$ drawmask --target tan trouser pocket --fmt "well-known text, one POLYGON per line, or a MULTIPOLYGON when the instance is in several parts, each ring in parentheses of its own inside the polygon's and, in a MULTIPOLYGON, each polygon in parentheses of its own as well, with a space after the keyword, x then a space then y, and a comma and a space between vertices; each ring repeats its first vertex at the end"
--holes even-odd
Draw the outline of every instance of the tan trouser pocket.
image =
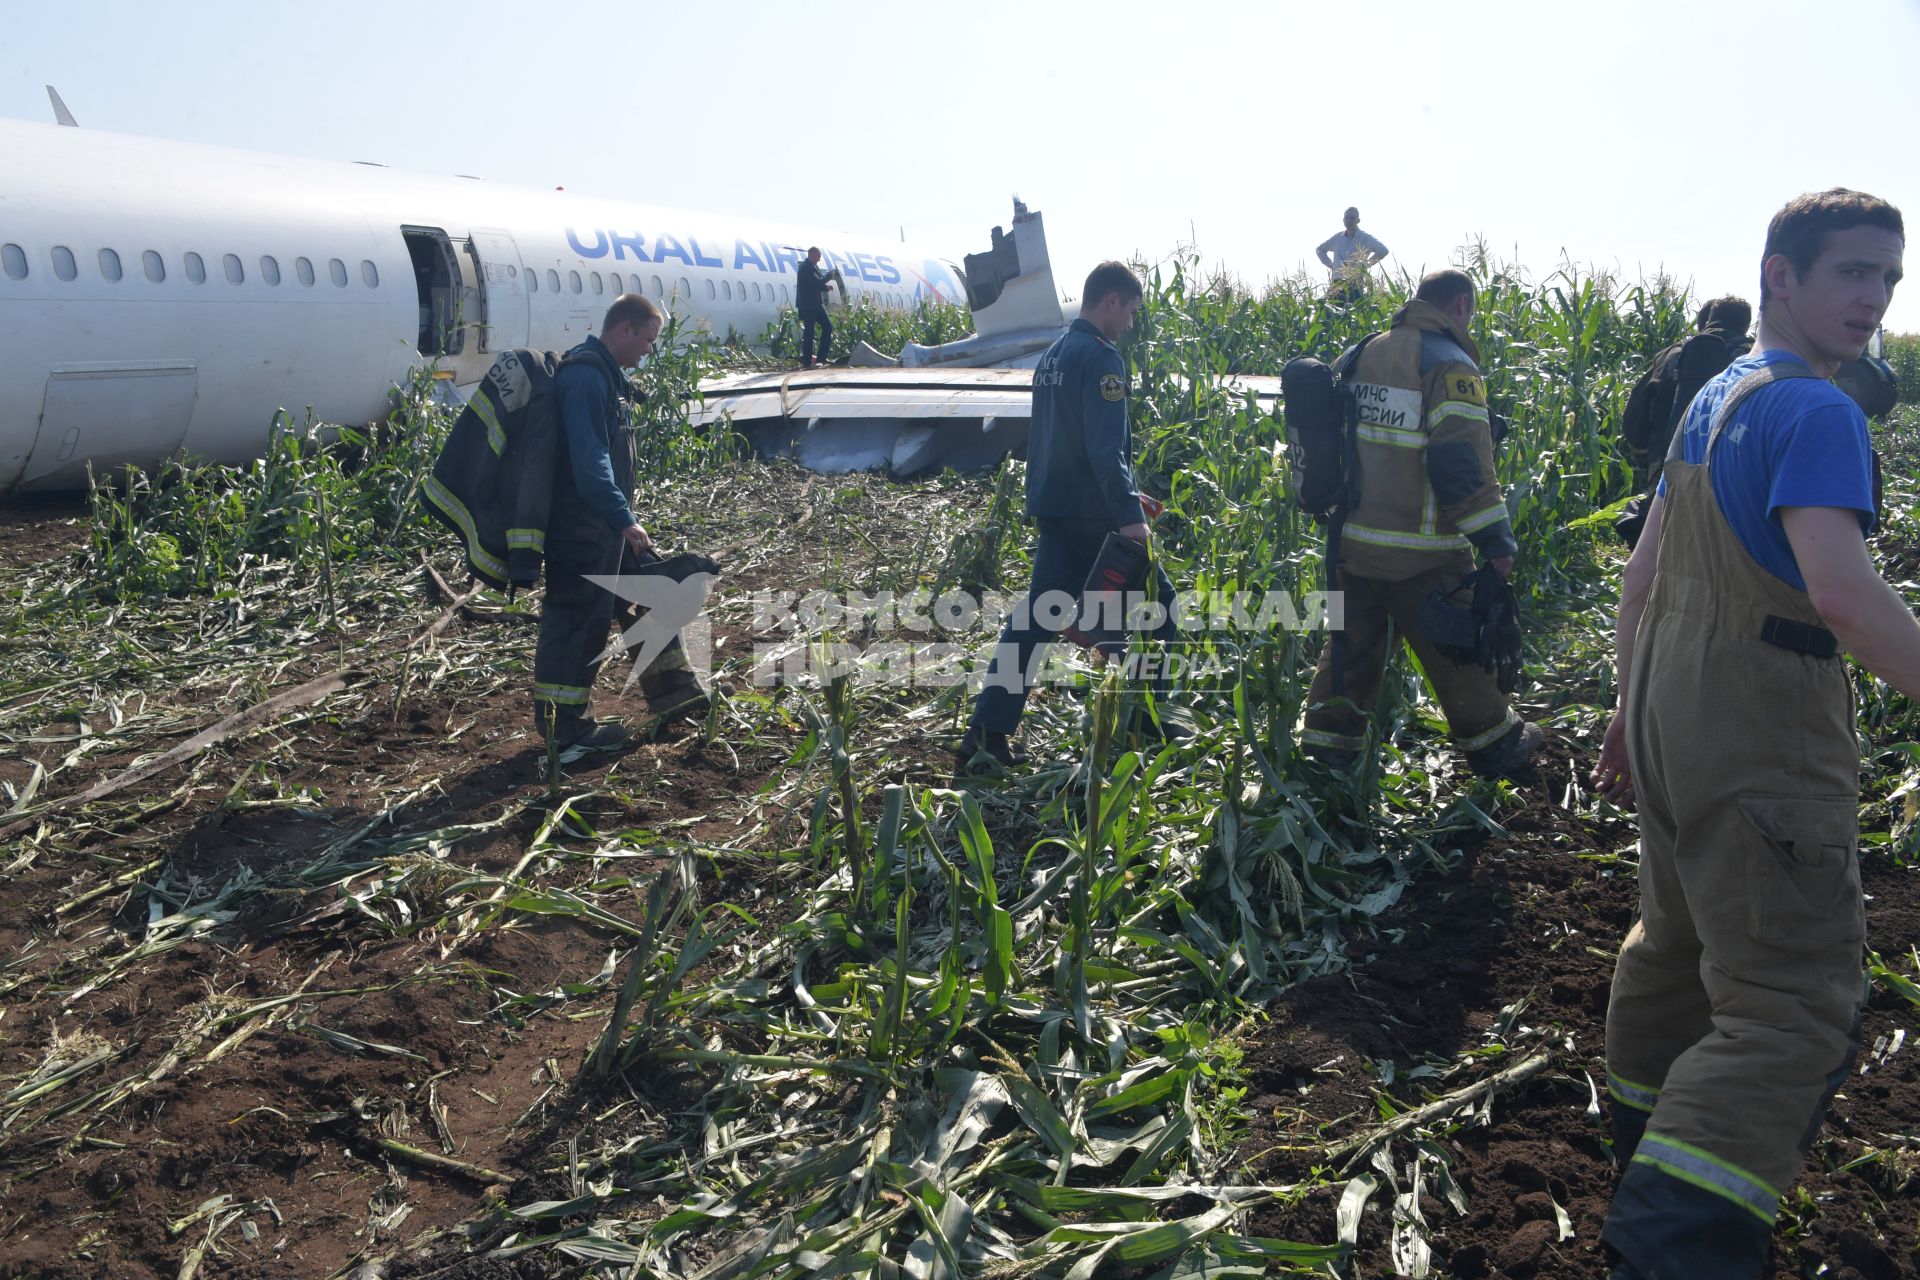
POLYGON ((1749 935, 1756 941, 1792 950, 1813 950, 1865 940, 1864 906, 1857 856, 1857 802, 1853 796, 1825 797, 1741 796, 1737 803, 1756 837, 1747 843, 1746 860, 1749 935))

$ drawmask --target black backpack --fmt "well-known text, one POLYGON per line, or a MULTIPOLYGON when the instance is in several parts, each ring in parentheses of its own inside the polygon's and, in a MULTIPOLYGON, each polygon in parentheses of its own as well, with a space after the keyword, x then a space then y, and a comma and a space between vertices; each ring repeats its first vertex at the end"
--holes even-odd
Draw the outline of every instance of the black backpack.
POLYGON ((1833 378, 1835 385, 1857 404, 1869 419, 1883 418, 1899 402, 1900 390, 1898 377, 1884 359, 1864 354, 1853 361, 1841 366, 1833 378))
POLYGON ((1360 354, 1377 334, 1370 334, 1329 365, 1313 357, 1295 357, 1281 371, 1283 410, 1293 502, 1319 520, 1326 521, 1357 506, 1360 497, 1357 452, 1358 405, 1349 380, 1360 354))
POLYGON ((1718 330, 1705 330, 1661 352, 1631 392, 1621 419, 1621 430, 1636 466, 1656 477, 1674 432, 1701 388, 1751 348, 1751 340, 1743 334, 1731 339, 1718 330))
MULTIPOLYGON (((1359 405, 1350 378, 1362 352, 1379 333, 1370 334, 1329 365, 1312 357, 1297 357, 1283 366, 1281 379, 1288 461, 1294 503, 1328 526, 1324 564, 1327 590, 1336 590, 1342 531, 1347 513, 1358 505, 1361 496, 1357 449, 1359 405)), ((1330 672, 1333 697, 1345 697, 1345 631, 1340 629, 1332 634, 1330 672)))

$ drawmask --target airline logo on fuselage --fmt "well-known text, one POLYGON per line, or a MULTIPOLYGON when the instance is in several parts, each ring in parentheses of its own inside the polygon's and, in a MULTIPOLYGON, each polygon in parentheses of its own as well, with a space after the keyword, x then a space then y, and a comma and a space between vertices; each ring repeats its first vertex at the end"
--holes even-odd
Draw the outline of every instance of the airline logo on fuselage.
MULTIPOLYGON (((740 270, 751 268, 767 274, 791 274, 805 251, 794 247, 736 238, 729 249, 721 243, 661 233, 650 238, 639 233, 595 228, 584 235, 569 226, 564 232, 570 247, 583 258, 658 264, 674 259, 687 266, 740 270)), ((878 285, 897 285, 903 282, 903 272, 892 257, 882 254, 837 252, 822 248, 823 263, 830 269, 838 267, 845 276, 878 285)), ((924 289, 944 301, 958 296, 958 287, 942 266, 931 261, 924 264, 926 273, 910 272, 924 289)))
MULTIPOLYGON (((676 259, 690 267, 751 268, 770 274, 790 274, 804 252, 789 246, 735 239, 730 250, 710 242, 705 245, 697 238, 660 234, 650 240, 641 234, 597 229, 590 232, 591 241, 587 241, 573 228, 565 229, 569 245, 585 259, 607 258, 657 264, 676 259)), ((884 255, 834 253, 823 249, 823 258, 829 267, 839 266, 844 274, 877 284, 898 284, 903 277, 891 258, 884 255)))

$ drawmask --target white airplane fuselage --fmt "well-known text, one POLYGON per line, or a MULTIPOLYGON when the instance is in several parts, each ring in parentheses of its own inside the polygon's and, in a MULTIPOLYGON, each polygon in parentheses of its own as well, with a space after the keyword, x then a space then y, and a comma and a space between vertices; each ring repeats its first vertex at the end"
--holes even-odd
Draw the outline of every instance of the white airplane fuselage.
POLYGON ((426 364, 463 386, 477 381, 498 352, 517 347, 566 350, 594 331, 618 293, 645 292, 692 327, 756 338, 792 298, 794 249, 818 244, 844 277, 848 302, 905 308, 923 299, 966 302, 960 280, 932 251, 901 243, 730 217, 399 173, 380 166, 305 160, 66 127, 0 120, 0 491, 81 487, 89 462, 97 473, 128 463, 150 467, 177 453, 230 463, 261 455, 275 410, 338 424, 366 423, 386 413, 393 388, 426 364))

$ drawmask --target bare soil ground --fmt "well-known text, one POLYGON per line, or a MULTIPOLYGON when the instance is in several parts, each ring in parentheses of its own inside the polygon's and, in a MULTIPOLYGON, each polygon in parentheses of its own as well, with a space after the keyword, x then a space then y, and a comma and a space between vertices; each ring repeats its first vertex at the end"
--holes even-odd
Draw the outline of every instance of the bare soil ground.
POLYGON ((0 502, 0 561, 18 564, 47 559, 87 543, 89 509, 84 497, 65 494, 13 499, 0 502))
MULTIPOLYGON (((1633 868, 1593 857, 1588 834, 1542 799, 1508 823, 1512 836, 1476 842, 1446 875, 1425 877, 1379 924, 1380 936, 1355 942, 1352 978, 1317 979, 1297 988, 1270 1010, 1272 1022, 1250 1051, 1252 1131, 1241 1149, 1249 1172, 1268 1182, 1301 1181, 1326 1145, 1378 1123, 1377 1095, 1409 1108, 1455 1086, 1405 1077, 1409 1069, 1494 1042, 1512 1047, 1508 1062, 1543 1049, 1555 1053, 1555 1069, 1493 1099, 1489 1121, 1465 1126, 1442 1142, 1469 1209, 1460 1216, 1430 1189, 1422 1205, 1441 1274, 1471 1280, 1487 1277, 1606 1277, 1598 1236, 1616 1176, 1605 1120, 1604 1027, 1614 953, 1638 909, 1633 868), (1381 1086, 1381 1063, 1398 1065, 1399 1083, 1381 1086)), ((1916 1022, 1914 1005, 1878 992, 1865 1012, 1862 1059, 1836 1101, 1806 1171, 1790 1192, 1774 1252, 1774 1279, 1888 1280, 1920 1274, 1920 1163, 1912 1155, 1913 1118, 1920 1113, 1920 1062, 1909 1049, 1878 1061, 1873 1050, 1916 1022), (1841 1167, 1870 1151, 1892 1149, 1893 1157, 1844 1171, 1841 1167)), ((1863 861, 1871 944, 1896 950, 1920 935, 1920 874, 1870 853, 1863 861)), ((1259 1233, 1323 1244, 1333 1240, 1339 1182, 1293 1206, 1256 1217, 1259 1233)), ((1360 1234, 1359 1275, 1393 1275, 1385 1219, 1393 1198, 1384 1186, 1368 1205, 1360 1234)))
MULTIPOLYGON (((610 937, 564 915, 523 913, 491 928, 396 929, 395 906, 287 878, 320 851, 365 832, 452 832, 431 857, 483 873, 509 872, 549 818, 522 679, 374 692, 299 724, 233 742, 149 782, 115 818, 63 819, 52 843, 30 838, 0 872, 0 1091, 0 1230, 0 1277, 328 1277, 406 1241, 420 1250, 386 1275, 451 1280, 579 1274, 552 1254, 464 1258, 460 1226, 483 1221, 502 1197, 566 1199, 569 1136, 618 1124, 637 1144, 672 1139, 685 1082, 581 1093, 573 1083, 607 1016, 610 937), (145 954, 149 887, 163 881, 198 893, 241 876, 269 882, 175 946, 145 954)), ((1296 987, 1246 1039, 1247 1131, 1235 1166, 1252 1180, 1303 1181, 1331 1143, 1377 1119, 1381 1094, 1410 1105, 1445 1087, 1407 1073, 1499 1039, 1513 1056, 1549 1050, 1554 1069, 1494 1099, 1487 1119, 1443 1140, 1469 1212, 1425 1200, 1440 1275, 1604 1277, 1597 1236, 1614 1173, 1594 1107, 1611 956, 1635 911, 1627 826, 1593 829, 1560 806, 1561 786, 1584 762, 1563 756, 1498 836, 1462 841, 1452 869, 1423 875, 1395 910, 1352 942, 1356 971, 1296 987)), ((755 796, 790 779, 791 738, 728 739, 682 728, 613 760, 570 770, 575 824, 699 840, 706 896, 739 904, 770 930, 790 911, 794 875, 769 853, 805 842, 804 800, 769 811, 755 796)), ((1920 1047, 1873 1059, 1875 1043, 1917 1023, 1913 1005, 1878 994, 1868 1012, 1863 1063, 1835 1108, 1776 1250, 1777 1276, 1872 1280, 1919 1274, 1914 1121, 1920 1114, 1920 1047), (1869 1148, 1893 1154, 1843 1172, 1869 1148)), ((687 520, 686 542, 733 552, 736 591, 790 581, 927 555, 928 538, 861 485, 791 476, 756 492, 746 513, 687 520)), ((1920 894, 1912 871, 1869 857, 1870 935, 1889 954, 1920 938, 1920 894)), ((882 774, 930 782, 949 771, 943 722, 934 717, 885 745, 882 774)), ((1296 1205, 1256 1215, 1256 1234, 1331 1242, 1339 1181, 1296 1205)), ((69 511, 38 522, 0 517, 0 551, 13 558, 58 555, 77 541, 69 511)), ((553 889, 647 873, 658 860, 556 860, 542 878, 553 889)), ((1381 1191, 1362 1220, 1356 1274, 1390 1275, 1381 1191)), ((132 752, 103 752, 58 775, 58 793, 73 793, 136 762, 132 752)), ((516 652, 531 647, 531 627, 513 619, 459 622, 516 652)), ((425 859, 405 901, 424 916, 444 888, 425 859)), ((25 742, 12 765, 56 765, 67 745, 25 742)), ((718 627, 722 653, 750 638, 738 617, 718 627)), ((601 697, 638 720, 642 708, 603 686, 601 697)))

